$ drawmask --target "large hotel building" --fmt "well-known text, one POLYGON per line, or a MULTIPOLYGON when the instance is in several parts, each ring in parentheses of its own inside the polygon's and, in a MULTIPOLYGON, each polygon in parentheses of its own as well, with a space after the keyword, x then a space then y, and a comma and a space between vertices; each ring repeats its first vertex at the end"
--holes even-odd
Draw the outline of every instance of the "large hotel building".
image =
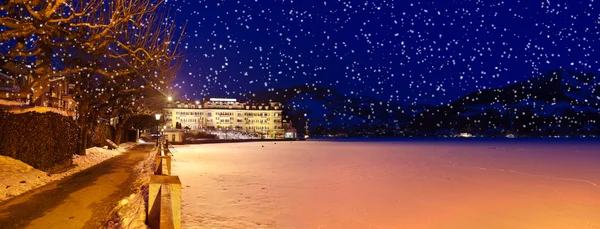
POLYGON ((191 130, 233 130, 250 133, 255 133, 265 138, 279 138, 290 137, 285 135, 285 129, 291 125, 282 119, 282 104, 278 102, 258 103, 241 102, 231 98, 208 98, 201 101, 169 101, 165 109, 165 119, 167 128, 188 128, 191 130))

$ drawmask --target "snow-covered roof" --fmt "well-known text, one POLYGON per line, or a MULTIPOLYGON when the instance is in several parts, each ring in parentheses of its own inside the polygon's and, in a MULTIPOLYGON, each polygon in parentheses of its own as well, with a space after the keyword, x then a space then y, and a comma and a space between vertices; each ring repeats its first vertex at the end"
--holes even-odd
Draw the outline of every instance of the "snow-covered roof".
POLYGON ((50 107, 35 106, 31 106, 21 102, 0 99, 0 109, 13 113, 17 114, 29 112, 45 113, 46 112, 53 112, 61 115, 68 116, 67 112, 56 108, 50 107))

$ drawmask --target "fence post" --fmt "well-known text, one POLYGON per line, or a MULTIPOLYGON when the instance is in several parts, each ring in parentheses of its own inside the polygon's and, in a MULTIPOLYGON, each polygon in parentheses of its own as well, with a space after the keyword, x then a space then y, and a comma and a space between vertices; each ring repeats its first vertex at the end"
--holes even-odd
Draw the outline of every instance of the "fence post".
MULTIPOLYGON (((163 222, 172 221, 173 228, 177 229, 181 229, 181 183, 178 176, 174 176, 152 175, 150 181, 147 217, 150 228, 162 228, 163 222), (167 197, 170 200, 162 200, 167 197), (169 202, 171 204, 160 204, 169 202)), ((164 225, 168 225, 171 223, 164 223, 164 225)))
POLYGON ((171 156, 158 156, 155 158, 156 168, 154 175, 171 175, 171 167, 172 169, 171 163, 172 159, 171 156))
POLYGON ((155 157, 156 168, 155 175, 151 176, 149 187, 148 206, 147 211, 147 225, 153 229, 181 229, 181 183, 178 176, 171 176, 171 156, 165 155, 165 150, 167 153, 169 148, 165 149, 165 144, 161 141, 157 146, 156 159, 155 157))

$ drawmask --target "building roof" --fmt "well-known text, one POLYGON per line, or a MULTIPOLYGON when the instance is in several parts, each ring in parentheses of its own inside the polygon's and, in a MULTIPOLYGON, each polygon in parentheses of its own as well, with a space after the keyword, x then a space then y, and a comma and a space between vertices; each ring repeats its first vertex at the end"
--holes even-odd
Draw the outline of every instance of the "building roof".
POLYGON ((21 90, 20 89, 16 83, 16 80, 10 76, 1 72, 0 73, 0 91, 7 92, 18 92, 21 90))
POLYGON ((164 129, 163 132, 185 132, 185 130, 183 129, 164 129))
POLYGON ((238 101, 237 99, 229 98, 222 98, 208 97, 201 100, 177 100, 171 101, 166 104, 165 108, 186 109, 220 109, 243 110, 281 110, 283 106, 280 102, 259 103, 246 101, 238 101))

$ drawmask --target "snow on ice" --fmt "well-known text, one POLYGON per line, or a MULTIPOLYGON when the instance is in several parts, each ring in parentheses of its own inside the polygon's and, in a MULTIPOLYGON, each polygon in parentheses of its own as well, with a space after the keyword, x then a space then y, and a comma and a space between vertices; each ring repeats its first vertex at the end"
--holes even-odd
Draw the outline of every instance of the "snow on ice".
POLYGON ((414 228, 519 228, 523 229, 584 228, 600 227, 600 174, 598 144, 581 141, 550 143, 539 141, 510 142, 506 141, 453 141, 360 142, 292 142, 213 144, 193 146, 177 146, 174 152, 173 173, 181 177, 183 189, 183 228, 414 228))
POLYGON ((9 111, 9 112, 18 114, 20 113, 33 112, 42 113, 49 112, 53 112, 62 115, 67 116, 67 113, 65 111, 55 108, 51 107, 37 106, 30 106, 24 103, 15 101, 12 101, 0 99, 0 106, 1 110, 9 111))

